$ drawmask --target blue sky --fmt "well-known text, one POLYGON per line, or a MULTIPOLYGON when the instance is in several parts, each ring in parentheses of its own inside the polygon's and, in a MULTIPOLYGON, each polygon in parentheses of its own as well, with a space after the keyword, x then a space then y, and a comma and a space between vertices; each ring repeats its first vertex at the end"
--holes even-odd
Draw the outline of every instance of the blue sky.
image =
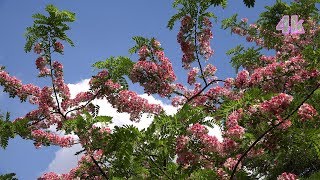
MULTIPOLYGON (((76 43, 74 48, 65 45, 65 55, 53 57, 62 62, 64 66, 66 83, 74 84, 84 79, 90 78, 95 73, 90 66, 95 62, 111 56, 129 56, 128 49, 133 46, 132 37, 137 35, 148 37, 155 37, 161 42, 166 54, 172 61, 179 82, 186 82, 186 72, 181 70, 181 53, 176 37, 178 25, 171 31, 165 27, 169 19, 176 11, 170 7, 172 1, 150 0, 128 1, 121 0, 113 1, 98 0, 94 1, 58 1, 48 0, 44 1, 36 0, 21 1, 13 0, 0 0, 0 20, 1 24, 0 33, 0 65, 4 65, 9 73, 18 77, 25 83, 34 83, 40 86, 46 85, 48 81, 36 77, 38 73, 35 67, 36 54, 30 53, 26 54, 23 49, 25 42, 24 33, 26 27, 32 25, 31 15, 39 12, 43 14, 46 4, 53 4, 59 8, 76 12, 76 20, 71 26, 70 37, 76 43)), ((32 142, 23 140, 19 137, 9 142, 7 150, 0 149, 0 174, 4 173, 15 172, 20 179, 34 179, 46 170, 55 157, 58 147, 47 147, 40 149, 35 149, 32 142)), ((235 13, 239 14, 238 18, 247 17, 250 23, 254 23, 260 13, 264 10, 264 6, 272 4, 275 0, 257 1, 255 8, 247 9, 241 1, 230 0, 228 7, 224 10, 220 8, 211 8, 218 18, 218 24, 214 24, 212 47, 215 51, 215 55, 210 60, 218 69, 217 75, 221 78, 235 76, 234 72, 229 63, 230 57, 226 56, 225 52, 239 44, 246 43, 245 39, 235 35, 230 36, 230 31, 225 31, 220 29, 222 19, 229 17, 235 13)), ((22 104, 16 99, 9 99, 7 94, 0 93, 0 110, 3 112, 10 111, 13 119, 24 115, 34 108, 27 103, 22 104)), ((133 84, 130 88, 142 94, 142 89, 133 84)), ((135 62, 135 56, 131 56, 135 62)))

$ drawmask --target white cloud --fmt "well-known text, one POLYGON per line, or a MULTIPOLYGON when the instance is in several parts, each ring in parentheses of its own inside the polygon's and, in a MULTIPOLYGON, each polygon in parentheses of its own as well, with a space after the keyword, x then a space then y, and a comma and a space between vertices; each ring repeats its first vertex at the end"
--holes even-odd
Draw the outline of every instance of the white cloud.
MULTIPOLYGON (((99 105, 100 107, 99 115, 104 115, 113 117, 113 123, 110 127, 126 125, 132 125, 136 126, 140 130, 149 126, 153 119, 153 117, 149 118, 144 113, 140 122, 136 123, 129 120, 129 113, 118 113, 116 109, 112 107, 110 103, 105 100, 94 100, 93 103, 99 105)), ((70 148, 63 148, 57 151, 55 155, 55 159, 50 163, 46 171, 47 172, 66 173, 72 168, 76 166, 78 161, 80 157, 74 156, 75 152, 79 151, 82 147, 80 145, 76 145, 70 148)), ((76 84, 68 84, 70 90, 72 99, 77 93, 89 90, 89 79, 86 79, 76 84)), ((172 115, 176 113, 178 109, 171 105, 165 104, 151 96, 149 96, 146 94, 140 95, 140 96, 147 99, 150 103, 159 104, 162 106, 168 115, 172 115)), ((209 128, 209 134, 213 135, 217 135, 218 139, 220 140, 222 139, 221 134, 218 127, 213 129, 209 128)))
POLYGON ((47 172, 55 172, 60 174, 69 172, 71 169, 77 166, 77 163, 80 159, 82 155, 74 155, 74 154, 82 149, 80 144, 76 144, 70 148, 62 148, 55 153, 55 157, 54 159, 49 165, 46 171, 47 172))

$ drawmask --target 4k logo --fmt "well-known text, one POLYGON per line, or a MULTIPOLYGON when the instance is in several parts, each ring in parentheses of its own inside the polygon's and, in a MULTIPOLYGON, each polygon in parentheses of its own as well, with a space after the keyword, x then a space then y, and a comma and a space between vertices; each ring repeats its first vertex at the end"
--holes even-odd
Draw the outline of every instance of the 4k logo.
POLYGON ((287 35, 288 34, 304 34, 305 32, 303 27, 302 24, 305 21, 303 20, 299 20, 298 22, 298 16, 296 15, 292 15, 291 18, 291 27, 289 24, 289 17, 290 16, 286 15, 282 17, 282 18, 279 22, 276 27, 276 30, 282 30, 282 33, 287 35))

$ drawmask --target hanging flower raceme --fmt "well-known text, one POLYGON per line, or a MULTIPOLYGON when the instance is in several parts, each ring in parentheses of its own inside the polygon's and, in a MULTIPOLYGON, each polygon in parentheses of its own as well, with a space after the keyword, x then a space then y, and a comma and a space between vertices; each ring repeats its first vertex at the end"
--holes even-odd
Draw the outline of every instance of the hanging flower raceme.
POLYGON ((134 66, 131 72, 130 77, 133 83, 139 82, 141 86, 143 86, 146 93, 150 94, 154 94, 156 93, 163 97, 167 96, 172 93, 171 83, 176 80, 176 77, 173 70, 172 65, 169 59, 165 56, 164 52, 160 48, 160 43, 157 41, 155 39, 152 45, 152 49, 148 49, 147 45, 140 47, 139 54, 140 58, 138 62, 134 66))
POLYGON ((182 20, 181 21, 181 25, 180 30, 177 36, 177 40, 180 45, 181 49, 183 53, 183 57, 182 60, 183 66, 185 69, 189 69, 190 68, 190 64, 195 60, 195 56, 194 53, 196 49, 195 45, 194 47, 194 43, 190 38, 186 38, 191 35, 190 34, 193 28, 194 24, 194 23, 191 17, 189 16, 184 16, 182 20))
POLYGON ((96 95, 97 98, 104 98, 105 95, 109 96, 108 95, 119 92, 121 88, 121 85, 118 83, 112 81, 109 76, 109 72, 105 70, 101 71, 97 74, 98 75, 92 77, 89 82, 89 84, 91 89, 96 91, 97 94, 99 90, 99 94, 96 95))
POLYGON ((195 23, 189 15, 187 15, 182 18, 180 30, 177 36, 177 40, 180 45, 181 49, 183 53, 182 61, 183 67, 188 70, 191 66, 190 64, 195 61, 196 58, 195 53, 197 49, 198 48, 199 48, 199 54, 202 55, 207 61, 214 53, 214 52, 211 48, 210 42, 213 37, 212 30, 211 32, 212 24, 209 19, 210 18, 204 17, 200 25, 201 27, 199 32, 195 32, 197 33, 196 37, 196 41, 198 41, 198 42, 197 46, 194 39, 192 39, 193 36, 195 23))
POLYGON ((197 37, 198 37, 199 44, 200 54, 203 55, 206 60, 208 60, 214 53, 214 52, 211 48, 210 42, 213 38, 213 34, 211 30, 212 26, 212 24, 209 19, 210 18, 204 17, 202 24, 204 28, 199 32, 197 37))
POLYGON ((59 95, 64 99, 62 100, 68 101, 70 98, 70 92, 69 88, 66 83, 65 85, 63 74, 63 66, 60 62, 56 61, 54 61, 52 65, 52 67, 54 71, 54 79, 53 83, 54 83, 56 87, 55 91, 60 93, 59 95))
POLYGON ((31 133, 32 137, 34 138, 36 142, 35 144, 36 148, 40 148, 42 143, 46 143, 47 142, 54 145, 58 145, 62 147, 71 147, 74 143, 74 142, 73 138, 69 136, 61 137, 57 135, 50 132, 46 132, 41 130, 33 130, 31 133))
POLYGON ((22 84, 21 80, 20 80, 13 76, 10 76, 6 71, 2 70, 0 70, 0 85, 4 87, 4 91, 9 93, 11 98, 12 97, 18 96, 19 97, 21 101, 25 101, 29 96, 30 98, 37 97, 39 96, 40 88, 32 84, 25 84, 27 85, 22 84))
POLYGON ((107 98, 114 108, 117 108, 118 112, 126 112, 130 114, 130 120, 135 121, 139 121, 141 117, 142 113, 161 114, 159 113, 163 110, 161 106, 157 104, 149 104, 147 100, 143 98, 138 96, 138 94, 132 91, 127 90, 123 90, 118 93, 120 94, 112 95, 108 96, 107 98))

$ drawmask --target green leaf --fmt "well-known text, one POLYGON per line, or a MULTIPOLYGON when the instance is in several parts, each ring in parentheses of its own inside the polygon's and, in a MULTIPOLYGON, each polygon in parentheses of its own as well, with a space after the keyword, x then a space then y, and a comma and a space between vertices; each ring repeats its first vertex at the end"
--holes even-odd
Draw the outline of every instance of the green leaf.
MULTIPOLYGON (((75 46, 71 39, 67 37, 65 31, 69 30, 70 28, 66 23, 74 22, 75 18, 75 13, 68 11, 60 11, 53 5, 48 5, 45 10, 49 13, 49 17, 39 13, 37 13, 32 16, 34 19, 34 24, 31 26, 26 28, 25 36, 27 41, 24 48, 25 52, 30 52, 33 46, 38 42, 42 42, 45 46, 47 48, 52 48, 52 45, 55 42, 60 39, 60 40, 68 42, 71 46, 75 46), (50 47, 45 45, 51 45, 50 47)), ((50 49, 46 49, 47 52, 50 49)))
POLYGON ((241 45, 238 45, 238 46, 234 48, 227 51, 227 55, 231 55, 232 53, 233 57, 231 59, 231 64, 235 69, 237 73, 238 71, 241 66, 245 68, 250 67, 254 67, 261 66, 263 65, 259 58, 261 57, 260 52, 262 49, 262 47, 256 48, 256 49, 253 47, 249 48, 246 50, 243 49, 245 48, 241 45))
POLYGON ((256 0, 243 0, 244 4, 249 8, 252 7, 254 7, 255 1, 256 0))
POLYGON ((236 23, 238 14, 235 14, 229 18, 227 18, 223 20, 222 19, 222 23, 221 28, 225 30, 226 29, 235 25, 236 23))
POLYGON ((98 116, 94 118, 94 122, 111 123, 112 121, 112 117, 108 116, 98 116))
POLYGON ((123 88, 124 89, 128 89, 128 84, 124 76, 126 76, 130 75, 131 69, 133 68, 134 62, 133 62, 129 59, 131 58, 120 56, 116 58, 115 57, 111 57, 107 59, 104 61, 99 61, 92 65, 92 67, 94 67, 98 69, 107 69, 110 77, 113 81, 119 83, 123 88))
POLYGON ((0 175, 0 179, 3 180, 18 180, 15 176, 17 175, 14 173, 10 173, 6 174, 0 175))

